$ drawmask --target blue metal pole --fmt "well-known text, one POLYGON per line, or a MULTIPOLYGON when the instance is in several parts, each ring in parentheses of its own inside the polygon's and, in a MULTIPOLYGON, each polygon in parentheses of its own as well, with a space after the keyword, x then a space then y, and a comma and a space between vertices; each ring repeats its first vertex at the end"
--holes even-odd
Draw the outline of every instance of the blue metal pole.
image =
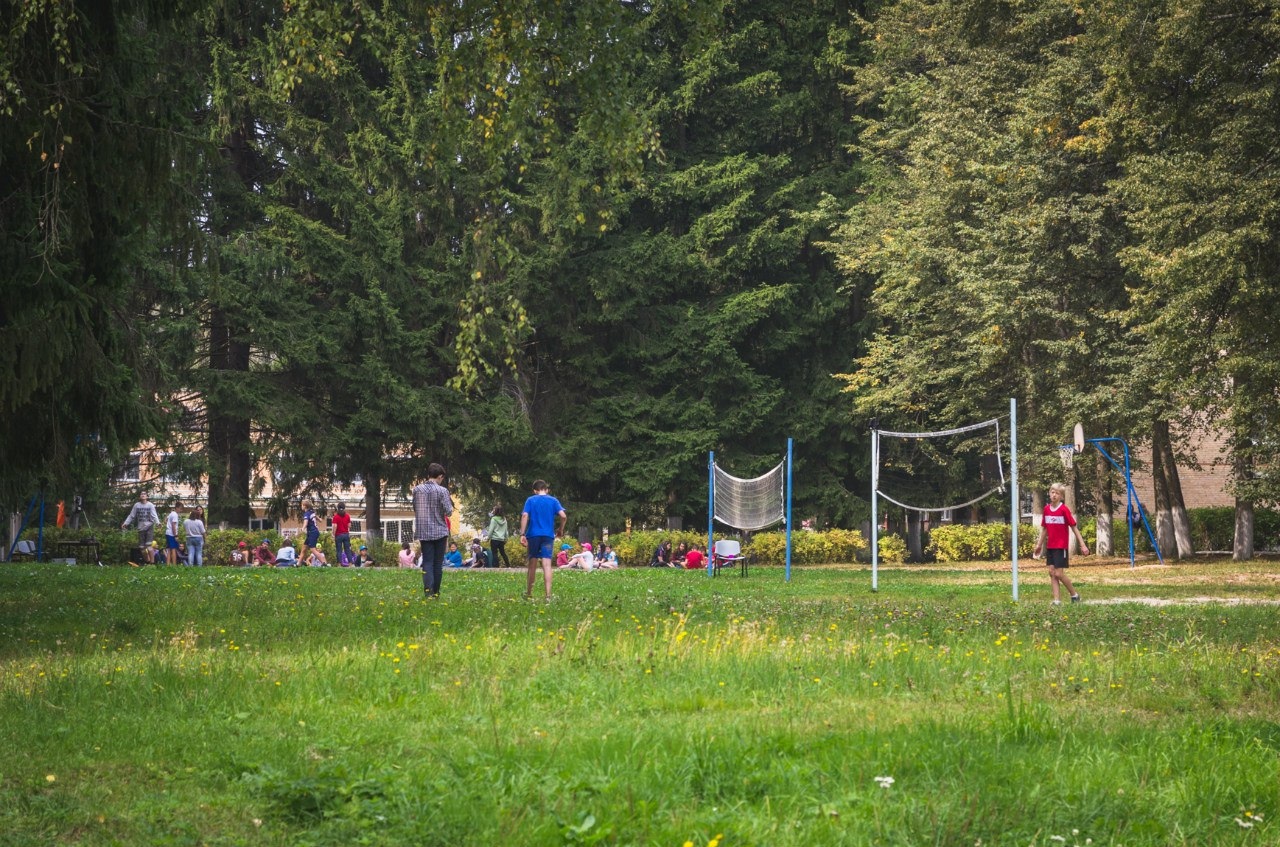
POLYGON ((792 489, 793 481, 792 470, 793 448, 793 439, 788 437, 787 442, 786 500, 786 526, 785 581, 789 582, 791 577, 792 533, 792 489))
POLYGON ((714 479, 714 451, 710 451, 708 468, 709 472, 708 531, 707 562, 707 573, 709 577, 714 575, 714 551, 713 532, 715 484, 714 479))

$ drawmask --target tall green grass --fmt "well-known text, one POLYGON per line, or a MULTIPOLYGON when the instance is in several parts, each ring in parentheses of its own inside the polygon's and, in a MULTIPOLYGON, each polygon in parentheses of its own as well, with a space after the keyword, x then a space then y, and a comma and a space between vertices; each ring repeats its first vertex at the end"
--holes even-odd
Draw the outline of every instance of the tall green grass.
MULTIPOLYGON (((1041 573, 1027 574, 1021 603, 1010 602, 1007 573, 886 570, 874 595, 865 570, 801 570, 786 584, 778 570, 756 569, 748 579, 650 570, 557 575, 554 603, 524 602, 522 572, 447 573, 442 601, 422 600, 420 576, 409 571, 72 568, 29 564, 0 569, 0 715, 0 844, 692 844, 1217 845, 1280 843, 1280 649, 1271 605, 1087 605, 1050 608, 1041 573)), ((1263 565, 1246 574, 1220 566, 1077 573, 1087 597, 1276 596, 1263 565)))

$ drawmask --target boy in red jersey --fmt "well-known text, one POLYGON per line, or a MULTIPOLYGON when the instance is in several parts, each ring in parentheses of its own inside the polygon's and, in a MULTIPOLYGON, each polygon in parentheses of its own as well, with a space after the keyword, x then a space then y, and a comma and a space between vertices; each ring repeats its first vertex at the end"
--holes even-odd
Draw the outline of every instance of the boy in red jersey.
POLYGON ((1053 483, 1049 489, 1050 503, 1045 506, 1033 555, 1036 559, 1044 551, 1050 571, 1053 605, 1060 605, 1060 585, 1066 588, 1073 603, 1080 602, 1080 597, 1066 573, 1068 565, 1068 548, 1071 535, 1075 534, 1082 555, 1089 555, 1088 547, 1078 529, 1076 520, 1064 502, 1065 486, 1060 483, 1053 483))

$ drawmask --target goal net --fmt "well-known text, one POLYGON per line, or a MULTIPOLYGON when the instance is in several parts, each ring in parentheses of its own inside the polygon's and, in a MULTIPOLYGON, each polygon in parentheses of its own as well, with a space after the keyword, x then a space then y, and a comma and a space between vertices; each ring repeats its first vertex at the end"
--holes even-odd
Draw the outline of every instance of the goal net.
POLYGON ((926 513, 948 513, 973 506, 1005 491, 1005 451, 1002 444, 999 419, 992 420, 953 429, 927 432, 874 431, 873 456, 874 495, 907 510, 926 513))
POLYGON ((712 463, 712 504, 713 516, 716 521, 739 530, 752 531, 763 529, 785 520, 785 460, 764 475, 746 480, 732 475, 712 463))

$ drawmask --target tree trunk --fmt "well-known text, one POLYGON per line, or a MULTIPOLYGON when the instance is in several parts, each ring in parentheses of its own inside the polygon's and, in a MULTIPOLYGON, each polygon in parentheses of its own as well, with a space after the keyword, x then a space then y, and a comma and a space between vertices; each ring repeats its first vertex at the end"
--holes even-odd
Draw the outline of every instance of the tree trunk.
POLYGON ((908 551, 909 555, 908 560, 917 563, 923 561, 921 514, 914 511, 907 511, 906 516, 906 530, 908 551))
POLYGON ((1235 509, 1235 528, 1233 546, 1233 561, 1244 561, 1251 560, 1254 556, 1254 502, 1237 498, 1235 509))
MULTIPOLYGON (((248 528, 251 516, 249 498, 251 475, 250 440, 250 420, 234 406, 224 407, 206 395, 208 432, 209 502, 208 518, 211 526, 222 521, 235 528, 248 528)), ((214 380, 232 371, 247 372, 249 368, 249 345, 234 338, 234 331, 225 311, 213 306, 210 321, 210 370, 214 380)))
MULTIPOLYGON (((1161 449, 1161 462, 1176 549, 1176 558, 1181 559, 1194 554, 1189 519, 1180 483, 1180 478, 1170 436, 1170 426, 1168 420, 1157 420, 1154 426, 1154 432, 1159 434, 1158 442, 1161 449)), ((1153 451, 1157 440, 1153 439, 1153 451)))
MULTIPOLYGON (((1078 514, 1078 499, 1076 489, 1074 470, 1067 472, 1068 478, 1065 483, 1065 503, 1073 515, 1078 514)), ((1068 539, 1068 555, 1073 558, 1079 553, 1079 545, 1076 539, 1076 533, 1070 533, 1068 539)))
POLYGON ((1113 508, 1113 496, 1111 482, 1111 467, 1101 452, 1095 451, 1095 499, 1097 504, 1095 553, 1100 556, 1110 556, 1114 554, 1114 544, 1112 534, 1113 508))
POLYGON ((365 538, 369 541, 379 541, 383 538, 380 506, 382 485, 380 476, 369 471, 362 475, 366 492, 365 501, 365 538))
MULTIPOLYGON (((252 471, 250 418, 243 412, 244 404, 231 399, 237 392, 206 390, 204 396, 207 417, 209 462, 209 518, 211 522, 224 522, 233 527, 248 528, 251 516, 249 496, 252 471)), ((250 368, 250 345, 241 334, 249 329, 245 321, 226 310, 221 303, 210 303, 209 349, 210 355, 210 388, 242 383, 250 368)), ((246 191, 252 190, 255 177, 252 152, 247 139, 252 130, 241 127, 229 133, 225 149, 231 168, 246 191)))
POLYGON ((1177 555, 1177 545, 1169 494, 1167 476, 1164 468, 1166 452, 1163 442, 1167 441, 1168 433, 1167 428, 1163 429, 1155 422, 1152 431, 1151 470, 1153 491, 1156 540, 1162 555, 1177 555))

